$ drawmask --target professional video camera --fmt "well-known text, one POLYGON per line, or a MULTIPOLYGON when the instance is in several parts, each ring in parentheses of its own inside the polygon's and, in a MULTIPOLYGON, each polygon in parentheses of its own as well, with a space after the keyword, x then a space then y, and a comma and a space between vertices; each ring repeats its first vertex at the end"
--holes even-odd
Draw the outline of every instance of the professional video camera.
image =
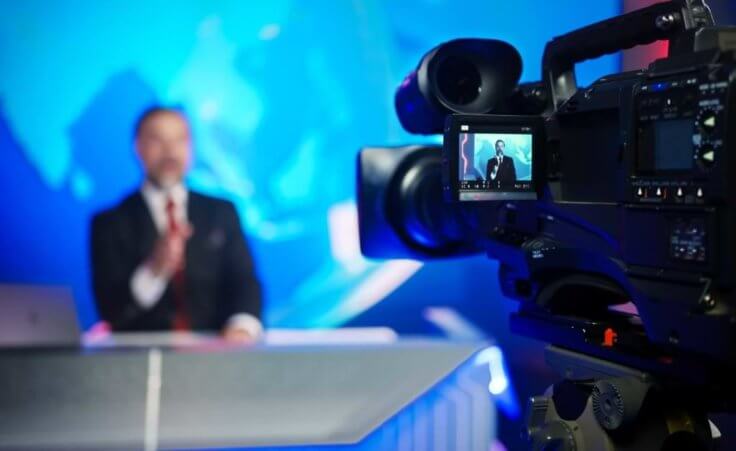
POLYGON ((541 82, 518 85, 522 60, 513 46, 497 40, 461 39, 442 44, 429 52, 396 91, 396 110, 404 129, 416 134, 444 133, 444 147, 364 148, 358 160, 360 236, 363 253, 368 257, 429 259, 483 252, 500 262, 499 276, 503 294, 521 303, 511 320, 512 331, 549 342, 547 361, 565 379, 542 396, 530 398, 526 431, 533 449, 711 449, 718 434, 705 413, 735 409, 736 336, 736 121, 736 29, 714 27, 710 8, 701 0, 669 1, 582 28, 546 43, 541 82), (657 40, 669 40, 669 55, 643 70, 604 76, 585 89, 577 86, 573 66, 581 61, 657 40))

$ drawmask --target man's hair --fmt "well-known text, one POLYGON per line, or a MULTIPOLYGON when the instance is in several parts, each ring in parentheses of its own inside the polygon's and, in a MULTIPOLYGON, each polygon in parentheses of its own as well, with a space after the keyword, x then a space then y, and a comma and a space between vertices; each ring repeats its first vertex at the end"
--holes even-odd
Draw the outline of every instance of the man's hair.
POLYGON ((497 147, 499 142, 504 144, 505 147, 505 142, 501 139, 499 139, 495 142, 494 147, 497 147))
POLYGON ((146 122, 153 117, 159 114, 166 113, 173 113, 181 115, 186 119, 186 115, 183 108, 180 106, 169 106, 154 104, 143 110, 135 121, 133 131, 133 139, 137 138, 146 122))

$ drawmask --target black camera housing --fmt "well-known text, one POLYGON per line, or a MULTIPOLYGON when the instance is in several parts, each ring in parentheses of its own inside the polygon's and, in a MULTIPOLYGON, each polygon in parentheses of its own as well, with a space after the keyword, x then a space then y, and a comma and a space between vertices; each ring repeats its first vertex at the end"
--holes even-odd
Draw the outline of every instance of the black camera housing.
MULTIPOLYGON (((714 27, 710 11, 701 0, 672 0, 581 29, 550 41, 545 50, 541 85, 520 87, 484 114, 466 114, 459 104, 447 109, 441 163, 435 149, 423 148, 412 151, 414 162, 431 160, 442 166, 442 198, 427 196, 418 210, 434 210, 433 223, 419 221, 425 230, 433 230, 436 241, 414 239, 410 230, 416 226, 396 216, 387 205, 399 206, 416 203, 402 192, 376 189, 384 183, 402 186, 403 175, 413 172, 399 161, 392 166, 405 169, 375 178, 374 149, 362 152, 358 166, 361 246, 366 256, 431 258, 481 251, 500 262, 499 276, 503 293, 521 303, 511 320, 512 330, 576 352, 646 371, 668 383, 699 388, 710 404, 733 407, 736 396, 730 382, 736 372, 736 146, 736 100, 736 29, 714 27), (496 185, 494 196, 478 196, 476 202, 462 200, 459 142, 463 124, 492 131, 526 126, 533 137, 532 172, 534 199, 496 185), (661 39, 670 40, 669 57, 654 62, 649 69, 605 76, 586 88, 577 88, 573 65, 588 58, 661 39), (378 234, 375 218, 386 218, 378 234), (439 225, 443 217, 451 227, 439 225), (391 250, 381 243, 393 242, 391 250)), ((432 106, 429 122, 416 121, 427 134, 436 122, 437 110, 432 106)))
MULTIPOLYGON (((501 278, 504 294, 523 302, 520 310, 511 321, 514 328, 525 334, 611 360, 654 371, 655 362, 676 357, 685 378, 698 374, 701 382, 708 379, 702 371, 707 367, 732 374, 736 355, 736 297, 735 286, 736 166, 736 129, 726 126, 736 113, 736 61, 732 52, 707 51, 663 60, 645 71, 603 78, 575 94, 545 119, 549 137, 538 157, 545 159, 544 193, 538 202, 502 202, 479 214, 479 227, 489 232, 489 254, 502 262, 501 278), (634 317, 611 312, 611 306, 631 301, 638 311, 634 317), (604 330, 612 327, 618 337, 617 347, 602 346, 604 330)), ((674 367, 658 369, 669 374, 674 367)))

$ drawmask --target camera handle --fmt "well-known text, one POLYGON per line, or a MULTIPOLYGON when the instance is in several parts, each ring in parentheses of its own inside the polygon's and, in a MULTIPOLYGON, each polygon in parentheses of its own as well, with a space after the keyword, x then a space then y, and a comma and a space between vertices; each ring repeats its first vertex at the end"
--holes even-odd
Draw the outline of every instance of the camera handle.
POLYGON ((556 109, 562 103, 570 98, 577 90, 574 64, 638 45, 643 45, 666 39, 670 41, 670 56, 679 53, 692 51, 691 39, 694 31, 707 26, 712 26, 714 22, 710 9, 703 0, 673 0, 662 3, 658 3, 642 9, 590 25, 555 38, 547 43, 543 57, 543 71, 542 78, 550 92, 551 109, 556 109))

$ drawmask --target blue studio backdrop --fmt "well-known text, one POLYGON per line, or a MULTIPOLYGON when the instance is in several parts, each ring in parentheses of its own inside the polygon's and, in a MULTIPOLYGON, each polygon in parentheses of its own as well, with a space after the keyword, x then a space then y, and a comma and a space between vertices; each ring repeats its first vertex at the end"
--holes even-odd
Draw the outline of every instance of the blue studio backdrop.
MULTIPOLYGON (((354 159, 360 146, 425 142, 428 138, 411 137, 401 129, 393 110, 393 91, 426 51, 443 41, 459 37, 494 37, 516 45, 524 60, 523 81, 538 80, 543 46, 550 37, 620 13, 619 0, 589 1, 583 9, 576 0, 457 1, 441 0, 271 1, 267 2, 130 0, 124 1, 0 1, 0 169, 0 282, 61 284, 73 287, 82 324, 87 327, 97 320, 89 283, 87 232, 91 214, 114 203, 140 184, 140 170, 132 149, 131 124, 142 109, 153 103, 183 105, 192 121, 196 145, 196 160, 188 180, 192 188, 234 200, 239 210, 267 292, 266 324, 283 327, 337 326, 371 307, 419 272, 420 262, 367 262, 359 254, 354 199, 354 159)), ((577 74, 583 83, 619 70, 618 57, 607 57, 584 64, 577 74)), ((457 262, 442 267, 449 284, 474 267, 457 262)), ((417 298, 438 287, 415 282, 402 296, 417 298)), ((483 296, 500 296, 490 268, 483 296)), ((476 290, 470 285, 443 292, 463 298, 476 290)))

